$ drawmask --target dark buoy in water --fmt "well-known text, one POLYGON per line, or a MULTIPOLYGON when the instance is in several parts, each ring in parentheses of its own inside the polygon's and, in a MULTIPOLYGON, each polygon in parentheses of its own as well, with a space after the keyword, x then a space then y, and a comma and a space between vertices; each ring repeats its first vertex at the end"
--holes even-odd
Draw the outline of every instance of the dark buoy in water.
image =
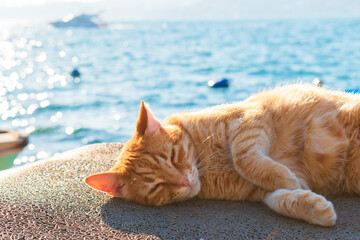
POLYGON ((226 78, 220 78, 222 79, 211 80, 208 82, 208 86, 212 88, 228 88, 229 86, 229 80, 226 78))
POLYGON ((70 74, 73 78, 77 78, 80 77, 80 73, 78 69, 77 68, 73 69, 73 70, 70 74))

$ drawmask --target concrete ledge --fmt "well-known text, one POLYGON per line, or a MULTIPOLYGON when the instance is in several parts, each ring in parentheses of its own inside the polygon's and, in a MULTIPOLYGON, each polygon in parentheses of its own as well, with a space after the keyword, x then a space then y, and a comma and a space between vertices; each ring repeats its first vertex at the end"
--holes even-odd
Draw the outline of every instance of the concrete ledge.
POLYGON ((338 216, 338 220, 335 226, 328 228, 311 225, 301 221, 280 216, 259 203, 217 201, 196 199, 161 207, 146 207, 119 199, 112 199, 105 194, 94 191, 85 185, 83 181, 84 177, 90 174, 109 169, 115 162, 122 146, 120 143, 109 143, 92 145, 65 153, 42 162, 5 172, 0 172, 0 239, 28 239, 32 238, 65 239, 125 239, 241 239, 360 239, 360 197, 343 198, 332 198, 338 216))

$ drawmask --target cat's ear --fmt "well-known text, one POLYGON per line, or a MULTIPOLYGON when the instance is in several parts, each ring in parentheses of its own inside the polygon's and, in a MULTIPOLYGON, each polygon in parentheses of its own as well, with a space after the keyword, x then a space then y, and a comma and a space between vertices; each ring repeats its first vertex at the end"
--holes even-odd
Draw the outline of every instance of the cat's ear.
POLYGON ((140 111, 139 113, 139 117, 137 121, 136 130, 139 135, 142 136, 146 133, 151 135, 152 134, 156 132, 157 130, 161 128, 161 124, 153 115, 149 109, 143 101, 141 101, 140 111))
POLYGON ((89 186, 97 190, 103 191, 115 197, 126 198, 127 196, 124 186, 126 181, 125 180, 120 173, 114 172, 105 172, 103 173, 96 174, 86 177, 85 181, 89 186))

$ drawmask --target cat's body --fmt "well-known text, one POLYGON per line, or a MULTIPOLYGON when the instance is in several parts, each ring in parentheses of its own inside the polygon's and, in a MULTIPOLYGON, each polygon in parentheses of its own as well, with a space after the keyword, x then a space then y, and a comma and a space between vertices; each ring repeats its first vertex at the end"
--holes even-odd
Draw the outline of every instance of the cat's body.
POLYGON ((299 85, 286 86, 263 92, 239 103, 216 106, 196 112, 176 114, 168 118, 161 124, 154 118, 149 110, 142 104, 136 132, 132 139, 126 144, 118 162, 110 172, 91 176, 87 180, 89 185, 112 195, 129 199, 148 205, 160 205, 197 196, 206 199, 244 200, 249 201, 263 201, 272 209, 284 215, 301 219, 320 225, 333 225, 336 219, 336 215, 330 202, 320 195, 360 194, 360 96, 322 89, 308 85, 299 85))

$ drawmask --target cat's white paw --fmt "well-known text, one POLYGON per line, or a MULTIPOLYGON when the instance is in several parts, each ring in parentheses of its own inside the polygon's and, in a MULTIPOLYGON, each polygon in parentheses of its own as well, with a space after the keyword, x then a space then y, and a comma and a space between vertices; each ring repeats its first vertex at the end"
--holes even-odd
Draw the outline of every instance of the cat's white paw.
POLYGON ((328 201, 322 196, 312 192, 309 190, 295 189, 297 190, 279 189, 272 193, 269 193, 264 200, 264 201, 269 207, 277 212, 287 216, 299 219, 304 220, 310 223, 323 226, 334 226, 336 219, 336 214, 333 207, 332 203, 328 201))
POLYGON ((310 201, 313 206, 313 210, 311 211, 310 209, 310 217, 308 220, 313 223, 318 225, 327 226, 332 226, 335 224, 337 216, 334 209, 333 204, 329 201, 328 201, 323 197, 319 195, 315 195, 317 196, 311 196, 312 199, 310 201))

